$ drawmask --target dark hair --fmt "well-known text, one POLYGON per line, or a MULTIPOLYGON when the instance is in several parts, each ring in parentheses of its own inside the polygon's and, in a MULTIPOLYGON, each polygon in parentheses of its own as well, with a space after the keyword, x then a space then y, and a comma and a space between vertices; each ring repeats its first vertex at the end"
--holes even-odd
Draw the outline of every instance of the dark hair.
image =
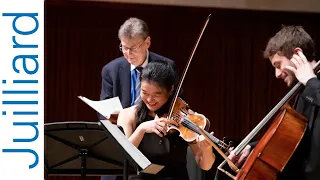
MULTIPOLYGON (((157 61, 152 61, 142 70, 140 78, 140 82, 146 82, 154 84, 158 86, 167 92, 171 91, 173 85, 175 84, 177 75, 173 68, 168 62, 161 60, 155 60, 157 61)), ((138 122, 140 122, 145 119, 148 114, 149 110, 143 101, 141 100, 137 107, 137 110, 138 122)), ((167 111, 169 107, 171 100, 172 96, 171 95, 165 104, 165 105, 155 112, 156 114, 161 115, 167 111)))
POLYGON ((315 60, 315 46, 314 42, 308 33, 304 30, 302 26, 283 26, 281 30, 274 35, 269 41, 264 52, 264 58, 269 58, 276 54, 284 56, 289 59, 291 59, 294 53, 294 49, 298 47, 301 48, 304 54, 308 60, 309 61, 315 60))

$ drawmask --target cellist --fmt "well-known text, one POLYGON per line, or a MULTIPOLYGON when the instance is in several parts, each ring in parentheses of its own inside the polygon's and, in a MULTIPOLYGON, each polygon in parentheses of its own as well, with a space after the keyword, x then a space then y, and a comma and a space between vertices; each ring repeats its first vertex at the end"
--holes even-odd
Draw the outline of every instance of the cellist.
MULTIPOLYGON (((314 42, 308 33, 300 26, 283 26, 281 30, 274 35, 269 41, 264 52, 264 58, 269 59, 270 63, 275 69, 275 74, 276 78, 282 79, 288 87, 292 87, 297 81, 301 82, 304 86, 298 95, 294 107, 296 111, 306 117, 308 121, 307 129, 302 140, 297 149, 282 172, 278 177, 278 179, 299 179, 316 180, 320 179, 320 113, 319 109, 320 105, 320 78, 319 73, 314 74, 313 67, 316 63, 315 54, 315 46, 314 42)), ((233 150, 228 157, 237 165, 240 165, 247 157, 254 146, 255 142, 247 145, 238 156, 235 156, 233 150)))
POLYGON ((130 179, 141 180, 152 179, 163 180, 167 179, 174 180, 189 180, 186 166, 186 159, 187 147, 190 146, 196 161, 201 169, 208 170, 212 167, 215 157, 212 151, 212 147, 203 136, 199 136, 195 141, 188 143, 180 137, 178 132, 176 133, 167 134, 166 126, 169 121, 165 118, 160 118, 168 112, 174 90, 174 82, 176 75, 176 73, 170 64, 165 61, 159 61, 151 61, 142 71, 140 78, 141 85, 141 89, 140 93, 142 101, 138 104, 125 109, 121 111, 118 117, 117 124, 123 127, 125 135, 127 136, 130 142, 134 145, 153 163, 166 166, 156 175, 150 175, 141 173, 135 177, 131 177, 130 179))

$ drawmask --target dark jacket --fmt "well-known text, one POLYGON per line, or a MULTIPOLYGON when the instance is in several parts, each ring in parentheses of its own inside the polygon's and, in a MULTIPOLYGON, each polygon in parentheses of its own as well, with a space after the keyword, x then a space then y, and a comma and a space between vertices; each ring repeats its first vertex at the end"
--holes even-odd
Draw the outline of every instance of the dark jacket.
MULTIPOLYGON (((130 91, 131 87, 130 88, 131 84, 130 77, 131 79, 130 70, 130 63, 126 60, 124 56, 118 58, 113 60, 107 64, 103 67, 101 75, 102 77, 102 82, 101 89, 100 100, 102 100, 118 96, 119 98, 123 108, 125 108, 130 107, 131 99, 131 95, 130 91)), ((156 60, 162 60, 167 61, 171 64, 174 69, 176 69, 176 64, 172 60, 157 54, 149 51, 148 63, 149 62, 156 60)), ((105 119, 101 115, 100 118, 105 119)))

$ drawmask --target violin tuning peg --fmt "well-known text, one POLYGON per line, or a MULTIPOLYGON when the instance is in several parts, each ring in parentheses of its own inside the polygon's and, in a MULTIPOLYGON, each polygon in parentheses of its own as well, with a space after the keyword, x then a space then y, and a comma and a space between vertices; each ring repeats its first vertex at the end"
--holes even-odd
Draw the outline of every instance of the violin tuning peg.
POLYGON ((233 141, 229 141, 229 147, 232 147, 233 145, 233 141))
POLYGON ((227 138, 228 137, 223 137, 223 142, 226 142, 227 138))

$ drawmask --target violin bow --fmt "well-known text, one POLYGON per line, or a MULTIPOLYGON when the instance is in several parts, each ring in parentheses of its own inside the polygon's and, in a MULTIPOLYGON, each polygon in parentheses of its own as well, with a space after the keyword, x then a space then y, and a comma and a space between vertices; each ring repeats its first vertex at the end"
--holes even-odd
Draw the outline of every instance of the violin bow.
POLYGON ((185 68, 179 83, 176 91, 172 102, 171 103, 171 104, 168 117, 169 121, 171 119, 174 108, 174 106, 176 102, 180 91, 185 77, 188 69, 191 63, 191 61, 193 57, 199 43, 204 32, 209 21, 211 17, 211 15, 210 13, 202 29, 194 47, 191 53, 185 68))
MULTIPOLYGON (((187 72, 199 43, 204 32, 211 17, 211 14, 209 14, 205 22, 198 38, 191 53, 185 68, 179 83, 172 102, 171 105, 168 117, 169 121, 171 119, 174 108, 174 106, 176 102, 180 91, 184 80, 187 72)), ((204 136, 207 140, 217 151, 228 163, 232 169, 236 172, 239 170, 228 158, 215 143, 211 141, 211 140, 200 127, 197 126, 198 130, 200 133, 200 134, 204 136)))

